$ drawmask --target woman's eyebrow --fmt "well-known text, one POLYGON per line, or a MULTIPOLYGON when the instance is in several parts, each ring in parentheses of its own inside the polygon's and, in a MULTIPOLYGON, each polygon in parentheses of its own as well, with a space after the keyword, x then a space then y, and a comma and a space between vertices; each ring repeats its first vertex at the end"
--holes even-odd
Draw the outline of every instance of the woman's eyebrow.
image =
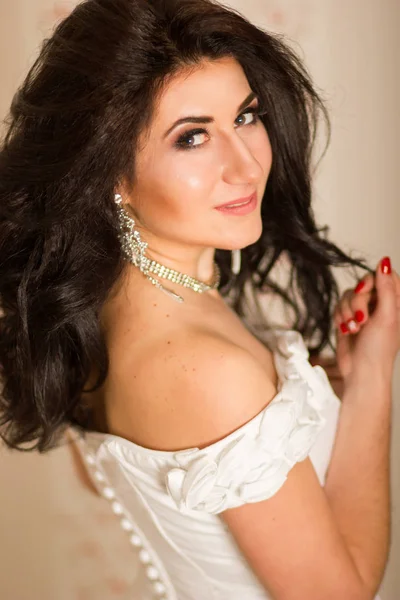
MULTIPOLYGON (((190 122, 195 123, 209 123, 214 122, 214 118, 210 116, 186 116, 188 117, 181 118, 175 121, 171 127, 164 133, 163 140, 167 137, 175 127, 181 124, 190 122)), ((239 106, 236 112, 239 112, 249 104, 253 99, 257 97, 256 92, 251 92, 239 106)))

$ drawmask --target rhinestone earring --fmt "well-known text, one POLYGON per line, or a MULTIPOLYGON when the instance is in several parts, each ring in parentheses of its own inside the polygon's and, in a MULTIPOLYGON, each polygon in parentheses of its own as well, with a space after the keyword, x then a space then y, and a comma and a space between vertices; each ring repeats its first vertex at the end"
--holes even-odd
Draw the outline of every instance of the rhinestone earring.
POLYGON ((184 302, 183 297, 162 285, 159 281, 152 276, 151 273, 161 278, 164 278, 183 286, 189 288, 198 293, 202 293, 213 289, 217 289, 220 281, 220 269, 214 260, 213 276, 211 282, 205 282, 165 266, 157 261, 153 260, 146 256, 146 250, 148 243, 141 240, 140 233, 135 227, 135 221, 126 211, 122 205, 122 198, 120 194, 115 194, 114 199, 118 207, 119 229, 120 227, 119 237, 123 253, 127 259, 140 269, 150 282, 159 289, 179 302, 184 302))
POLYGON ((241 264, 241 250, 239 249, 235 249, 231 251, 231 271, 236 275, 240 272, 241 264))

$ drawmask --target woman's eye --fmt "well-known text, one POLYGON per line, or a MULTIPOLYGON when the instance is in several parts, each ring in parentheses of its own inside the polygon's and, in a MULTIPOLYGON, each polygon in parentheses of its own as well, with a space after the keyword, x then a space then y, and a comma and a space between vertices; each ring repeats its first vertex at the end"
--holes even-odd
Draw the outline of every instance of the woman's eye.
MULTIPOLYGON (((203 129, 193 129, 180 136, 174 144, 176 148, 181 149, 194 149, 202 146, 202 143, 190 143, 190 141, 198 136, 204 135, 208 135, 207 130, 203 129)), ((252 117, 245 122, 238 125, 254 125, 258 123, 260 114, 264 114, 259 107, 250 107, 244 111, 239 115, 237 119, 250 115, 252 117)))
POLYGON ((194 148, 203 144, 191 144, 190 141, 191 139, 197 137, 195 136, 200 136, 208 132, 204 129, 193 129, 180 136, 176 142, 175 141, 175 146, 180 149, 189 149, 194 148))
POLYGON ((256 107, 252 107, 247 109, 240 115, 239 115, 238 119, 244 115, 251 115, 252 118, 246 123, 244 124, 248 124, 248 125, 257 123, 258 121, 258 117, 260 113, 260 110, 256 107))

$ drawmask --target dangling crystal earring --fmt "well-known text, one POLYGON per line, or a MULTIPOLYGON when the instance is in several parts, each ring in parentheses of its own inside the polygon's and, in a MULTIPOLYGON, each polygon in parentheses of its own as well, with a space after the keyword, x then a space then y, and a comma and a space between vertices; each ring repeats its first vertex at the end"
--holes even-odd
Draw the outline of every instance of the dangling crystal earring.
POLYGON ((179 302, 185 302, 182 297, 164 286, 156 279, 149 274, 155 273, 158 277, 165 278, 173 282, 192 289, 196 292, 201 293, 218 287, 220 280, 220 269, 214 260, 214 271, 212 280, 209 284, 188 275, 167 267, 156 261, 149 259, 146 255, 146 251, 148 243, 141 240, 140 233, 135 227, 135 221, 122 206, 122 198, 120 194, 115 194, 115 202, 118 208, 119 226, 119 238, 121 243, 121 247, 125 258, 137 266, 152 284, 179 302))
POLYGON ((236 275, 240 272, 241 264, 241 250, 239 249, 235 249, 231 251, 231 271, 236 275))

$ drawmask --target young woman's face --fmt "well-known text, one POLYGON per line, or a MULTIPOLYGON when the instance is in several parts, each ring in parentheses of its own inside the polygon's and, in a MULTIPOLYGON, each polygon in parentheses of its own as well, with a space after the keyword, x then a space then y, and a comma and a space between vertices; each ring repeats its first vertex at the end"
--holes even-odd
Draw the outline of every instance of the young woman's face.
POLYGON ((270 171, 272 158, 270 142, 265 127, 257 116, 257 98, 246 100, 252 91, 240 64, 230 57, 205 63, 194 71, 181 74, 169 82, 161 97, 151 125, 137 154, 134 188, 129 200, 137 217, 137 223, 149 245, 157 247, 157 241, 173 247, 177 246, 226 249, 241 248, 258 241, 262 230, 260 205, 270 171), (237 216, 216 210, 216 206, 248 196, 257 193, 257 207, 249 214, 237 216), (208 123, 190 122, 175 124, 177 120, 191 116, 207 116, 214 120, 208 123))

